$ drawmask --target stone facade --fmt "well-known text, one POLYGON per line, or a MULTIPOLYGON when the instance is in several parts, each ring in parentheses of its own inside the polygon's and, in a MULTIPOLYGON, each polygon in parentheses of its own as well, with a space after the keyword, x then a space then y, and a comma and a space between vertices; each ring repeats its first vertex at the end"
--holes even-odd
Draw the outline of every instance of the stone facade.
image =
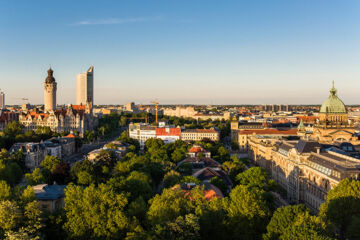
POLYGON ((44 113, 34 111, 30 111, 23 113, 19 116, 19 122, 25 126, 26 130, 36 130, 38 126, 46 127, 50 127, 51 130, 55 132, 66 132, 77 131, 82 137, 86 130, 91 130, 95 129, 98 125, 98 118, 93 115, 91 111, 91 107, 88 105, 70 105, 65 109, 61 109, 44 113))
POLYGON ((250 141, 249 158, 258 165, 268 170, 272 177, 278 184, 282 188, 286 191, 288 201, 294 204, 303 203, 310 208, 313 212, 317 212, 320 206, 326 199, 327 192, 337 185, 343 178, 351 178, 358 179, 360 175, 360 160, 331 150, 326 150, 322 145, 315 141, 298 140, 296 141, 272 141, 262 139, 258 137, 252 137, 250 141))

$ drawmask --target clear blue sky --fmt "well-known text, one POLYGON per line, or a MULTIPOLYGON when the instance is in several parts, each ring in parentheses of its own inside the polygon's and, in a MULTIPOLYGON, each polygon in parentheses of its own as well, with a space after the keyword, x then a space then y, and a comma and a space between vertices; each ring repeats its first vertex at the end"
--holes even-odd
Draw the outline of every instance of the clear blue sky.
POLYGON ((281 0, 213 1, 209 0, 155 1, 144 0, 112 1, 77 1, 1 0, 0 5, 0 88, 6 92, 8 104, 22 103, 16 98, 27 97, 33 103, 43 103, 43 82, 50 64, 54 70, 54 75, 58 83, 58 103, 75 103, 75 75, 85 71, 91 65, 95 66, 95 103, 123 104, 131 100, 141 104, 157 98, 162 103, 240 104, 283 103, 321 103, 328 94, 333 79, 340 95, 346 104, 360 104, 360 0, 305 0, 297 1, 281 0))

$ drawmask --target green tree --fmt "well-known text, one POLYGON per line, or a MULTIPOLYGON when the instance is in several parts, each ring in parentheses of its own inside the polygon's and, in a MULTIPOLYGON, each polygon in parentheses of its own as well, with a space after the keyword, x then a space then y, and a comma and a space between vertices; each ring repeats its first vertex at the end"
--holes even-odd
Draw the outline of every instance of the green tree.
POLYGON ((22 220, 22 214, 20 209, 16 203, 7 200, 5 201, 0 201, 0 228, 4 231, 14 230, 17 226, 18 227, 22 220))
POLYGON ((127 230, 129 226, 129 221, 125 214, 124 209, 128 202, 124 194, 117 194, 104 184, 100 184, 97 188, 93 185, 91 185, 85 189, 81 187, 70 184, 65 191, 65 209, 67 221, 64 226, 71 238, 84 239, 123 239, 126 235, 127 230))
POLYGON ((164 187, 167 188, 171 187, 179 183, 181 179, 181 174, 176 171, 172 170, 165 174, 163 182, 164 182, 164 187))
POLYGON ((339 229, 340 238, 344 239, 347 233, 348 227, 353 225, 352 221, 357 220, 360 216, 360 182, 356 180, 344 179, 334 188, 328 192, 326 202, 321 205, 319 214, 326 223, 329 231, 335 231, 335 229, 339 229))
POLYGON ((274 181, 270 179, 266 170, 260 167, 253 167, 241 173, 236 176, 236 180, 239 184, 248 186, 252 188, 255 187, 269 191, 274 189, 276 185, 274 181))
POLYGON ((11 188, 5 181, 1 180, 0 183, 0 201, 9 200, 11 199, 11 188))
POLYGON ((227 185, 226 185, 222 179, 217 177, 214 177, 210 179, 210 183, 214 185, 215 186, 220 189, 220 191, 224 194, 222 195, 227 195, 228 189, 227 185))
POLYGON ((49 171, 51 173, 55 170, 58 165, 62 163, 62 160, 59 158, 54 156, 48 155, 47 155, 41 163, 40 166, 45 169, 49 171))
POLYGON ((297 220, 299 215, 310 211, 305 206, 301 204, 300 205, 288 206, 284 206, 277 209, 276 210, 273 215, 268 225, 267 226, 267 232, 265 236, 264 237, 265 240, 278 240, 281 235, 285 232, 287 228, 291 226, 297 220))
POLYGON ((322 225, 318 217, 314 216, 311 216, 309 212, 304 212, 306 213, 299 214, 295 222, 287 228, 285 229, 284 233, 280 236, 279 240, 288 240, 301 239, 322 240, 332 240, 326 233, 324 229, 323 230, 322 225))
POLYGON ((25 174, 25 178, 28 185, 36 185, 44 182, 45 180, 43 175, 40 169, 41 168, 35 168, 33 172, 25 174))
POLYGON ((199 220, 197 216, 193 214, 188 214, 184 216, 185 217, 181 216, 177 217, 175 221, 169 222, 167 222, 161 225, 157 225, 155 230, 156 234, 159 239, 182 240, 195 240, 200 239, 200 229, 199 220))
POLYGON ((180 181, 182 183, 193 183, 200 184, 201 182, 200 180, 193 176, 183 176, 180 181))
MULTIPOLYGON (((236 176, 240 173, 244 171, 245 167, 245 165, 236 158, 236 160, 230 161, 225 161, 222 165, 223 170, 229 175, 230 179, 234 182, 236 181, 236 176)), ((235 154, 234 156, 236 156, 235 154)))
POLYGON ((157 195, 149 201, 150 205, 147 215, 149 222, 154 225, 159 224, 166 222, 175 220, 178 216, 182 216, 191 211, 188 201, 189 200, 185 197, 185 193, 181 190, 164 189, 161 195, 157 195))
POLYGON ((233 239, 259 239, 264 231, 268 220, 270 216, 270 210, 268 207, 264 198, 264 191, 257 188, 250 188, 246 186, 242 185, 238 185, 232 190, 230 194, 230 198, 225 200, 225 210, 229 219, 228 227, 229 229, 229 234, 232 234, 233 239))

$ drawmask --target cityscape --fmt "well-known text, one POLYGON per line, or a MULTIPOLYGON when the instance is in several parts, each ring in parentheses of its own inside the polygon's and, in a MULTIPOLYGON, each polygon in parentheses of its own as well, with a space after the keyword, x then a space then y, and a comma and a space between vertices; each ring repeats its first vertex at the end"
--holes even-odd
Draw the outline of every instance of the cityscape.
POLYGON ((0 4, 0 29, 3 57, 0 61, 0 216, 0 239, 15 240, 77 239, 176 240, 233 240, 355 240, 360 239, 360 112, 358 58, 360 54, 358 29, 360 2, 349 0, 341 2, 322 1, 286 2, 259 1, 255 3, 246 1, 148 2, 143 0, 103 2, 93 0, 74 2, 49 2, 6 1, 0 4))

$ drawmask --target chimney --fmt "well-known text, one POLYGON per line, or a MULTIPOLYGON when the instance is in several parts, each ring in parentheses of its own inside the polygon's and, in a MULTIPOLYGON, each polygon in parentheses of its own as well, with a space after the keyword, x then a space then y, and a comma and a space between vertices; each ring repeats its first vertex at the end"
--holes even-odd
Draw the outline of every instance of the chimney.
POLYGON ((320 154, 320 149, 322 148, 318 147, 315 147, 317 155, 318 154, 320 154))

